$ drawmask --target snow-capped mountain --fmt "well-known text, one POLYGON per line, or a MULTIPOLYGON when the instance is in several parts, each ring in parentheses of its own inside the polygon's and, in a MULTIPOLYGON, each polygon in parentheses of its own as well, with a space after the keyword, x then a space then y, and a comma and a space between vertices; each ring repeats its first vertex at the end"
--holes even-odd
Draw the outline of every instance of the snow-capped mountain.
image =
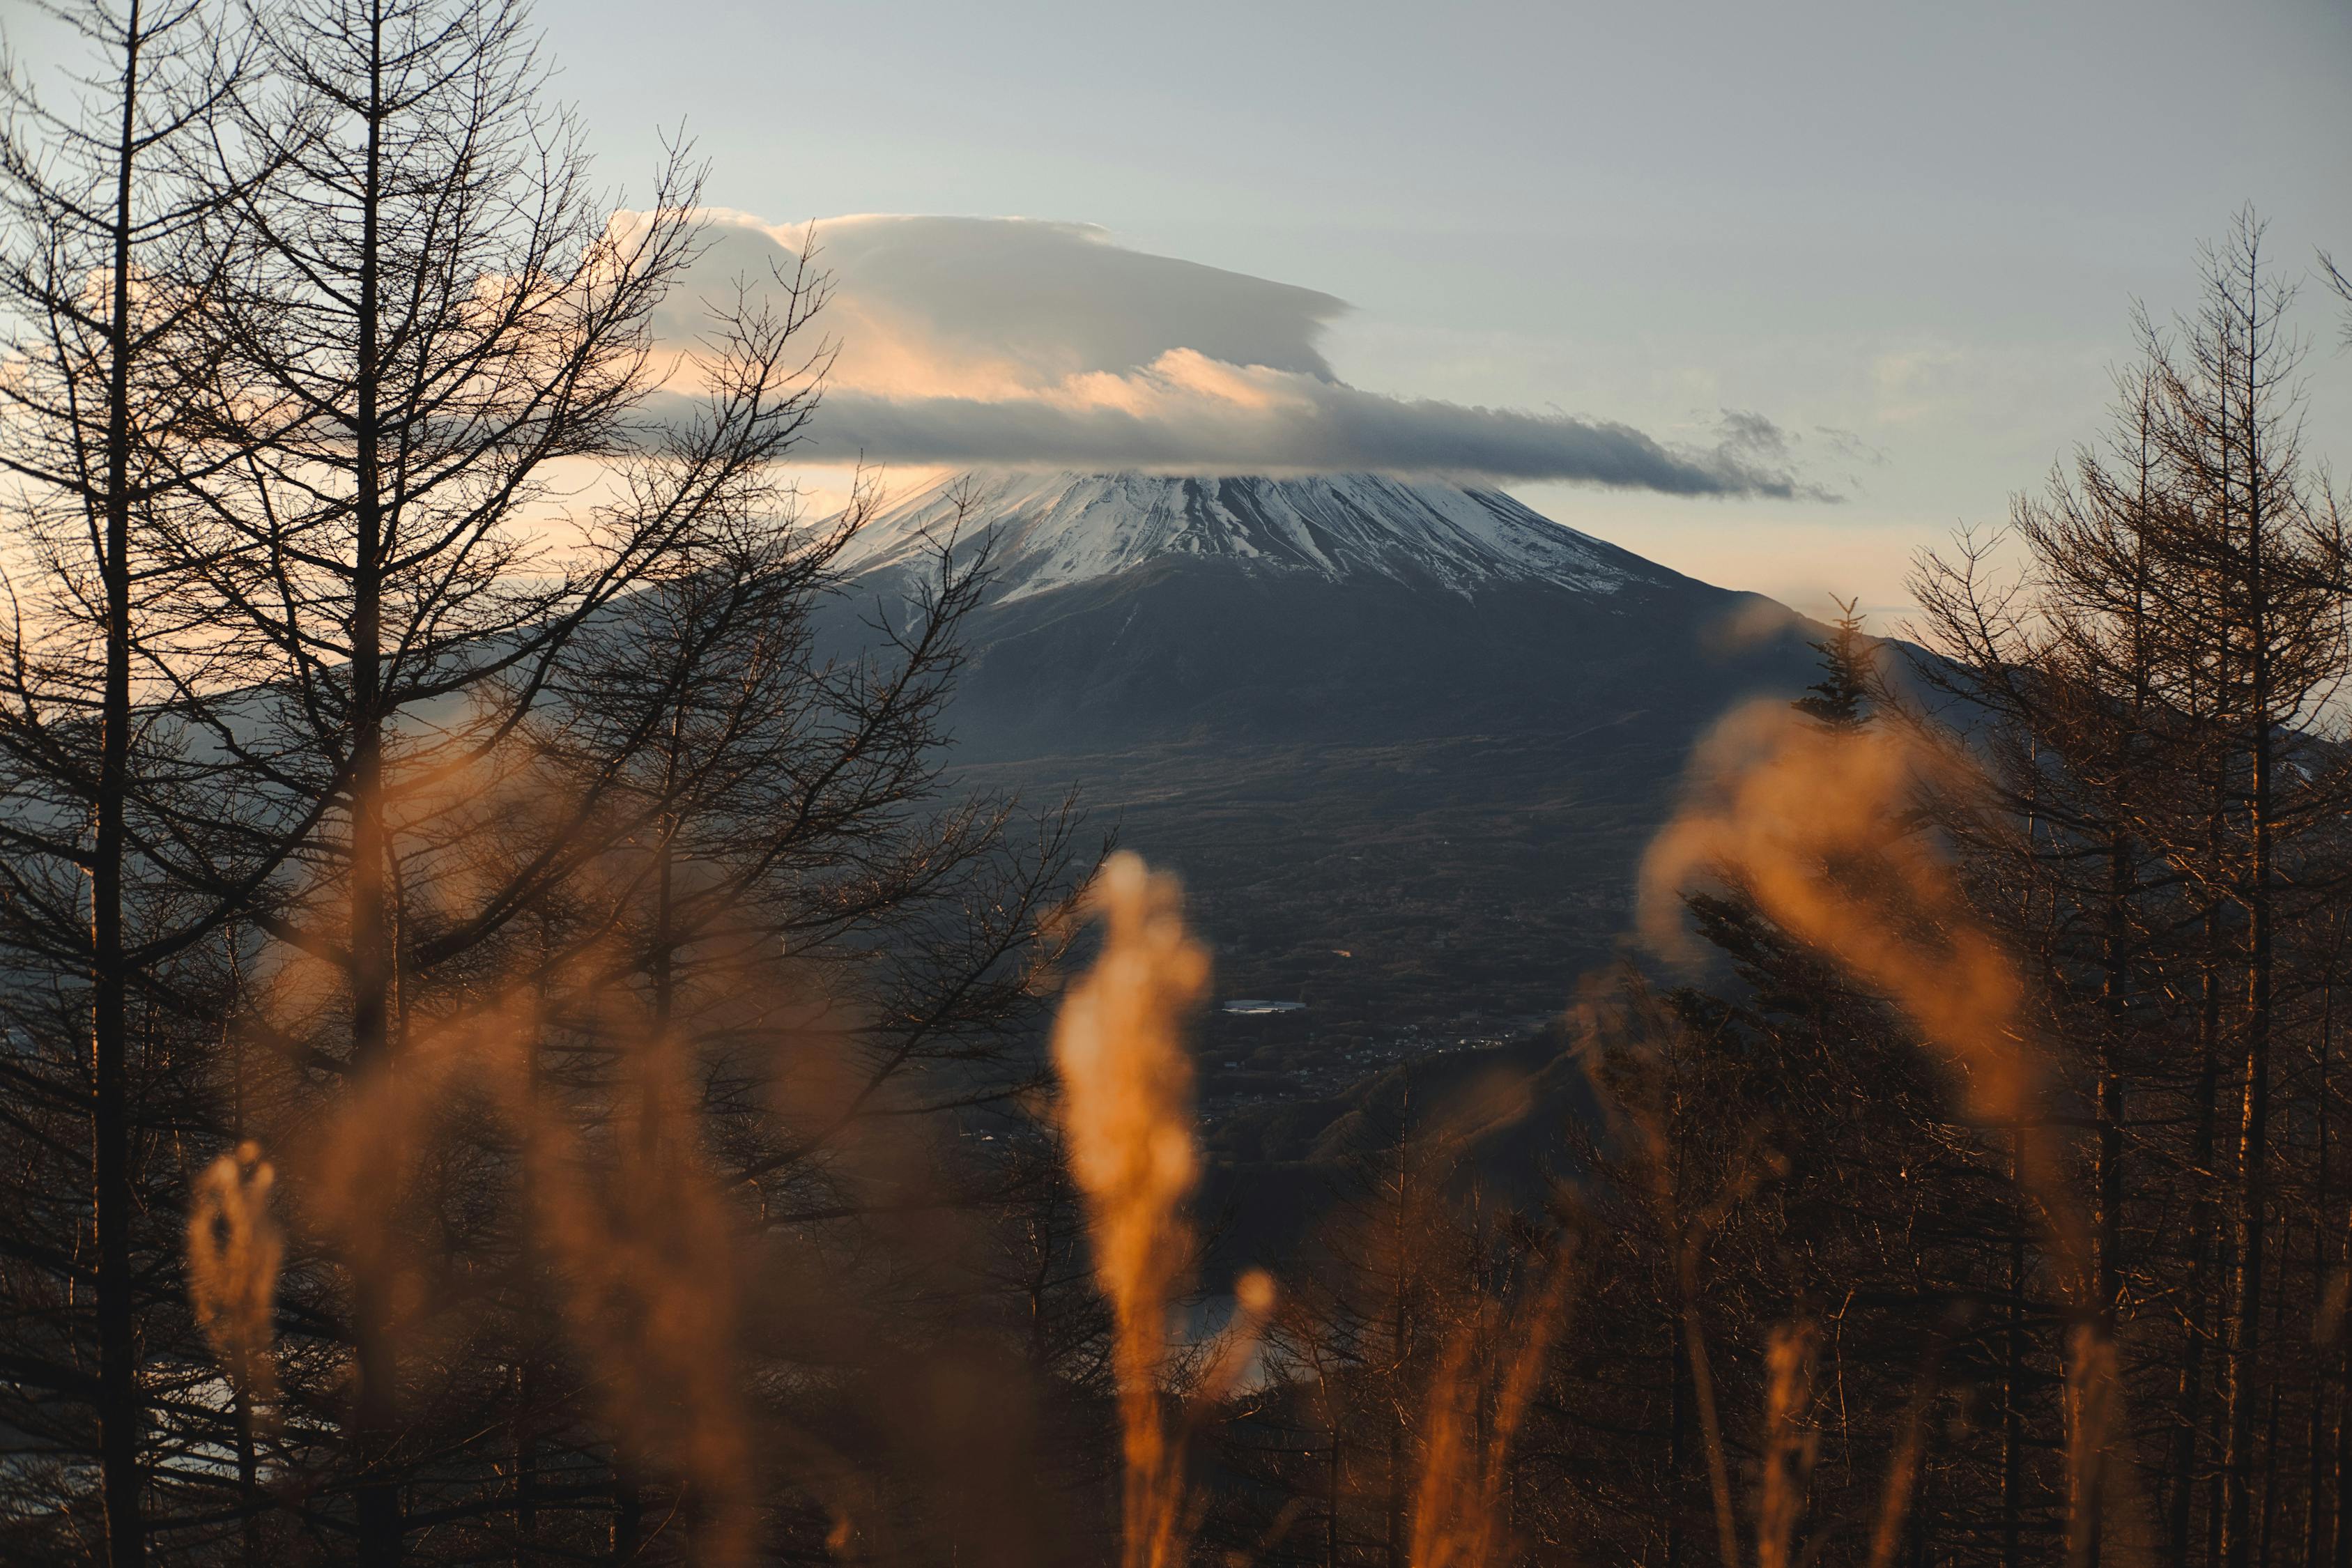
POLYGON ((1726 627, 1775 610, 1762 600, 1705 584, 1549 519, 1497 491, 1367 474, 1276 478, 988 472, 950 479, 897 502, 866 522, 836 563, 865 605, 891 599, 937 569, 940 550, 988 551, 989 590, 963 629, 969 653, 953 709, 961 752, 988 757, 1082 754, 1177 737, 1223 743, 1320 739, 1360 742, 1472 731, 1553 734, 1637 715, 1660 733, 1685 734, 1759 681, 1778 686, 1811 658, 1790 634, 1726 642, 1726 627))
POLYGON ((1716 717, 1748 696, 1793 696, 1815 677, 1811 626, 1765 600, 1700 583, 1554 521, 1493 490, 1354 474, 1302 478, 986 473, 910 496, 868 523, 845 553, 839 648, 908 614, 902 598, 951 536, 959 552, 988 544, 993 585, 959 628, 965 657, 944 720, 963 776, 1050 802, 1074 784, 1092 817, 1153 860, 1181 870, 1218 952, 1223 995, 1307 1002, 1307 1026, 1366 1029, 1471 1010, 1531 1014, 1558 1005, 1578 972, 1604 959, 1626 921, 1639 849, 1671 808, 1689 746, 1716 717))
POLYGON ((1662 582, 1676 575, 1631 553, 1551 521, 1499 491, 1362 473, 1293 478, 995 472, 951 478, 892 505, 868 523, 841 560, 853 576, 911 566, 932 559, 941 541, 989 542, 993 599, 1000 604, 1113 576, 1163 557, 1221 563, 1270 574, 1303 574, 1334 582, 1372 577, 1462 594, 1501 582, 1544 584, 1588 595, 1615 593, 1630 582, 1662 582))

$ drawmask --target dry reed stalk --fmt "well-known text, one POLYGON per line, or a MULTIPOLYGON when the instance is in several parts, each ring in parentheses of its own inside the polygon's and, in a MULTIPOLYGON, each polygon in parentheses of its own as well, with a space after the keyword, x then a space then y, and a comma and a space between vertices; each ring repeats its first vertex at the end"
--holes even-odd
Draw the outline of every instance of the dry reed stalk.
POLYGON ((2089 1324, 2078 1324, 2070 1334, 2065 1399, 2067 1423, 2068 1563, 2082 1566, 2098 1559, 2097 1528, 2107 1511, 2098 1495, 2112 1472, 2107 1447, 2118 1393, 2114 1344, 2089 1324))
MULTIPOLYGON (((1723 1428, 1704 1314, 1703 1265, 1714 1237, 1737 1207, 1781 1166, 1778 1157, 1761 1147, 1754 1126, 1743 1131, 1713 1194, 1688 1189, 1685 1163, 1675 1155, 1675 1114, 1669 1103, 1654 1100, 1645 1088, 1624 1097, 1613 1092, 1604 1075, 1591 1078, 1611 1124, 1638 1152, 1643 1184, 1662 1234, 1670 1244, 1675 1287, 1675 1319, 1690 1378, 1720 1568, 1740 1568, 1743 1557, 1731 1460, 1723 1428)), ((1575 1013, 1590 1068, 1621 1052, 1670 1073, 1667 1058, 1683 1031, 1680 1021, 1637 976, 1627 976, 1613 989, 1590 991, 1575 1013)))
POLYGON ((564 1111, 546 1096, 526 1094, 509 1102, 523 1140, 534 1238, 551 1268, 566 1331, 593 1374, 612 1424, 632 1453, 690 1484, 699 1516, 693 1545, 697 1560, 721 1568, 751 1559, 757 1533, 757 1491, 749 1426, 739 1389, 737 1231, 723 1198, 700 1153, 698 1119, 675 1044, 658 1036, 635 1042, 629 1052, 632 1095, 609 1147, 591 1152, 564 1111))
POLYGON ((353 1081, 330 1112, 286 1150, 299 1211, 308 1226, 331 1243, 351 1277, 352 1290, 369 1294, 387 1333, 396 1340, 431 1306, 428 1265, 402 1222, 402 1210, 411 1198, 412 1177, 436 1140, 439 1121, 456 1089, 477 1079, 495 1083, 508 1071, 514 1041, 529 1016, 528 1003, 509 996, 448 1024, 419 1029, 404 1041, 396 1058, 374 1064, 353 1081))
POLYGON ((1707 1498, 1715 1506, 1715 1551, 1726 1568, 1740 1568, 1740 1521, 1731 1498, 1731 1449, 1724 1442, 1724 1418, 1715 1406, 1715 1369, 1707 1357, 1707 1331, 1698 1320, 1698 1302, 1686 1292, 1682 1308, 1682 1347, 1691 1358, 1691 1393, 1698 1403, 1698 1437, 1707 1452, 1707 1498))
POLYGON ((1408 1551, 1409 1568, 1491 1568, 1507 1558, 1511 1533, 1505 1506, 1510 1451, 1562 1321, 1572 1272, 1564 1253, 1549 1266, 1543 1283, 1498 1325, 1493 1305, 1454 1336, 1433 1384, 1426 1407, 1423 1454, 1408 1551), (1497 1335, 1509 1355, 1501 1376, 1490 1391, 1472 1371, 1480 1331, 1497 1335), (1492 1399, 1483 1428, 1475 1406, 1492 1399))
POLYGON ((2347 1301, 2352 1299, 2352 1268, 2338 1266, 2328 1269, 2318 1308, 2315 1311, 2311 1332, 2311 1343, 2323 1349, 2335 1349, 2340 1346, 2345 1327, 2347 1301))
POLYGON ((1940 1346, 1909 1400, 1882 1489, 1879 1511, 1874 1525, 1868 1568, 1892 1568, 1912 1509, 1916 1486, 1923 1457, 1926 1418, 1936 1391, 1935 1375, 1940 1362, 1940 1346))
POLYGON ((1768 1392, 1764 1451, 1758 1509, 1756 1557, 1759 1568, 1790 1568, 1796 1530, 1807 1504, 1811 1475, 1819 1447, 1819 1432, 1811 1423, 1817 1336, 1811 1323, 1796 1323, 1774 1329, 1767 1349, 1768 1392))
POLYGON ((2037 1117, 2042 1063, 2022 1037, 2023 988, 2007 957, 1976 922, 1948 868, 1917 832, 1912 816, 1924 785, 1968 791, 1971 776, 1962 759, 1903 732, 1826 731, 1774 701, 1735 710, 1704 742, 1696 757, 1697 789, 1646 852, 1643 873, 1643 930, 1661 947, 1681 946, 1679 891, 1695 879, 1727 877, 1793 936, 1822 952, 1908 1014, 1958 1071, 1969 1112, 1981 1121, 2027 1132, 2022 1185, 2045 1207, 2064 1263, 2080 1273, 2085 1248, 2056 1152, 2037 1117))
MULTIPOLYGON (((2020 1192, 2041 1213, 2065 1290, 2087 1307, 2091 1249, 2058 1147, 2040 1114, 2043 1067, 2022 1020, 2024 988, 2005 955, 1975 920, 1949 868, 1917 833, 1912 813, 1927 786, 1963 795, 1975 791, 1975 776, 1964 759, 1916 735, 1876 729, 1851 732, 1818 727, 1779 702, 1760 701, 1734 711, 1702 743, 1694 764, 1694 786, 1677 816, 1651 845, 1643 867, 1642 924, 1654 944, 1671 952, 1686 946, 1678 894, 1693 881, 1716 878, 1734 884, 1787 931, 1823 953, 1906 1012, 1957 1072, 1966 1111, 1981 1123, 2016 1130, 2020 1192)), ((2068 1464, 2083 1498, 2098 1483, 2112 1413, 2112 1351, 2084 1314, 2070 1343, 2070 1388, 2081 1384, 2080 1417, 2068 1423, 2068 1464)))
POLYGON ((235 1385, 258 1405, 270 1405, 277 1396, 277 1367, 271 1349, 275 1292, 284 1249, 284 1238, 269 1210, 276 1172, 249 1140, 211 1162, 196 1179, 186 1235, 188 1288, 196 1322, 235 1385))
POLYGON ((1180 885, 1124 851, 1107 861, 1085 905, 1106 927, 1104 948, 1091 971, 1069 989, 1055 1025, 1052 1052, 1063 1089, 1058 1103, 1070 1173, 1087 1202, 1096 1274, 1113 1311, 1114 1357, 1125 1460, 1121 1550, 1123 1568, 1168 1568, 1181 1560, 1184 1526, 1182 1454, 1168 1431, 1160 1394, 1171 1299, 1192 1254, 1193 1237, 1182 1209, 1199 1177, 1199 1162, 1192 1121, 1192 1067, 1181 1037, 1181 1022, 1206 994, 1210 962, 1181 922, 1180 885))
POLYGON ((1277 1303, 1278 1290, 1273 1276, 1263 1269, 1250 1269, 1239 1277, 1234 1285, 1234 1312, 1216 1340, 1207 1373, 1202 1379, 1193 1400, 1196 1407, 1205 1408, 1237 1388, 1255 1356, 1265 1324, 1271 1320, 1277 1303))
POLYGON ((520 1144, 522 1232, 545 1262, 565 1332, 601 1392, 608 1420, 628 1452, 690 1484, 698 1514, 695 1554, 718 1568, 749 1560, 755 1534, 756 1486, 735 1363, 736 1236, 724 1201, 700 1154, 698 1119, 676 1045, 653 1029, 625 1041, 625 1081, 608 1139, 589 1140, 572 1110, 531 1081, 527 1064, 543 1025, 537 991, 520 985, 459 1017, 411 1036, 398 1058, 364 1076, 302 1147, 304 1211, 341 1254, 358 1289, 375 1291, 396 1340, 431 1306, 426 1274, 399 1215, 414 1171, 432 1146, 441 1115, 464 1094, 479 1094, 504 1117, 520 1144))

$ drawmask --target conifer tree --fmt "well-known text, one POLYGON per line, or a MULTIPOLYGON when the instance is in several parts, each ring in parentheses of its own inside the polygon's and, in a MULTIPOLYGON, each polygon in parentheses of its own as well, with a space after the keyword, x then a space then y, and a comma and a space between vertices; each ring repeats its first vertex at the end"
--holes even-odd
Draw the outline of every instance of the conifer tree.
POLYGON ((1857 729, 1864 721, 1864 706, 1872 683, 1871 647, 1853 599, 1835 601, 1839 611, 1828 639, 1809 644, 1822 658, 1822 679, 1809 689, 1811 694, 1797 700, 1792 706, 1827 727, 1838 730, 1857 729))

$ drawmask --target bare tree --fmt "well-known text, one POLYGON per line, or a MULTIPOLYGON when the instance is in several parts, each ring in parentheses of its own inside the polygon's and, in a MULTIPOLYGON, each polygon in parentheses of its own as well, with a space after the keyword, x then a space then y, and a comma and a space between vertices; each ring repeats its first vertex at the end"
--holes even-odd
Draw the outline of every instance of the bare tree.
MULTIPOLYGON (((271 177, 238 185, 202 235, 218 288, 203 315, 208 371, 196 432, 206 476, 173 510, 172 541, 194 585, 185 620, 215 689, 175 691, 236 779, 254 858, 282 868, 257 889, 205 844, 174 844, 170 867, 187 886, 239 898, 254 931, 282 957, 257 956, 263 973, 298 960, 334 975, 339 1002, 306 1016, 264 1020, 324 1085, 392 1069, 422 986, 470 963, 614 839, 660 816, 658 799, 632 814, 603 788, 650 729, 613 736, 605 773, 535 816, 509 816, 497 828, 532 835, 486 860, 451 805, 519 787, 536 766, 520 737, 546 706, 581 630, 616 599, 775 496, 773 465, 813 410, 824 352, 802 346, 823 282, 807 266, 716 317, 709 342, 657 355, 649 319, 695 251, 694 178, 673 158, 642 214, 615 216, 589 181, 575 127, 543 100, 543 77, 520 5, 492 0, 353 0, 257 10, 246 18, 271 88, 243 101, 220 146, 271 151, 271 177)), ((358 1372, 352 1418, 356 1533, 364 1561, 394 1561, 404 1532, 393 1450, 401 1416, 400 1364, 383 1282, 355 1253, 348 1304, 358 1372)))
POLYGON ((2352 782, 2328 737, 2347 665, 2346 546, 2332 501, 2303 468, 2289 298, 2263 258, 2261 226, 2249 216, 2208 256, 2202 307, 2168 332, 2141 321, 2141 363, 2122 378, 2115 437, 2015 513, 2022 574, 2001 582, 1980 548, 1928 566, 1919 585, 1934 660, 1919 674, 1963 699, 1953 709, 2000 787, 1992 812, 1944 818, 1968 848, 1982 904, 2038 969, 2052 1042, 2089 1115, 2099 1314, 2116 1329, 2137 1381, 2141 1468, 2161 1496, 2165 1541, 2177 1560, 2189 1553, 2198 1487, 2211 1475, 2206 1543, 2220 1562, 2250 1562, 2276 1523, 2283 1419, 2301 1401, 2316 1433, 2318 1391, 2294 1387, 2273 1327, 2284 1304, 2272 1230, 2281 1199, 2273 1106, 2288 1071, 2292 1138, 2317 1131, 2316 1162, 2285 1179, 2327 1193, 2326 1087, 2305 1099, 2301 1069, 2277 1060, 2327 1059, 2326 1002, 2336 963, 2327 913, 2342 885, 2339 821, 2352 782))
MULTIPOLYGON (((72 1367, 76 1352, 17 1373, 96 1405, 109 1561, 143 1562, 147 1394, 143 1385, 140 1214, 149 1197, 134 1163, 142 1117, 175 1111, 142 1103, 133 1068, 135 1013, 156 1005, 156 967, 218 925, 222 902, 163 903, 143 842, 169 833, 205 769, 174 750, 173 726, 142 720, 137 705, 162 689, 152 637, 180 576, 154 537, 153 520, 188 483, 188 417, 205 366, 194 328, 217 282, 194 237, 255 178, 250 168, 219 181, 195 176, 198 156, 239 89, 244 62, 221 46, 206 9, 192 0, 58 5, 54 14, 89 46, 96 73, 78 81, 68 107, 51 107, 20 72, 0 79, 0 300, 13 362, 0 379, 0 468, 13 479, 9 557, 12 620, 0 642, 0 839, 5 850, 0 935, 15 956, 71 987, 86 1024, 79 1083, 29 1083, 28 1109, 69 1096, 85 1113, 96 1268, 68 1298, 94 1301, 97 1372, 86 1387, 72 1367)), ((12 1053, 11 1070, 23 1076, 42 1053, 12 1053)), ((79 1276, 81 1264, 34 1264, 79 1276)))

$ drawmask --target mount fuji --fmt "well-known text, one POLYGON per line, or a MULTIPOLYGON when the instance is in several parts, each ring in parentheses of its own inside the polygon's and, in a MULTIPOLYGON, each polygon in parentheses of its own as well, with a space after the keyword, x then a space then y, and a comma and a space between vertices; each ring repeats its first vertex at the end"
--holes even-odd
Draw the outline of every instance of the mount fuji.
POLYGON ((956 769, 970 780, 1051 797, 1075 783, 1087 809, 1148 858, 1184 874, 1195 916, 1215 943, 1222 995, 1306 1003, 1299 1011, 1216 1018, 1208 1044, 1243 1061, 1259 1042, 1286 1039, 1285 1089, 1295 1092, 1307 1039, 1343 1052, 1461 1037, 1558 1009, 1627 926, 1634 863, 1669 808, 1689 746, 1720 712, 1758 692, 1795 694, 1815 677, 1808 641, 1822 630, 1766 599, 1706 584, 1549 520, 1495 489, 1362 474, 1276 478, 981 472, 909 496, 870 520, 840 558, 853 605, 887 604, 950 552, 986 552, 991 584, 964 626, 967 657, 950 713, 956 769))
POLYGON ((1770 601, 1711 586, 1545 518, 1499 491, 1360 474, 1297 478, 984 473, 945 481, 881 511, 858 533, 837 563, 864 596, 901 594, 949 548, 962 561, 984 550, 991 586, 968 628, 972 654, 956 697, 957 750, 967 761, 1074 758, 1151 742, 1223 747, 1307 742, 1379 744, 1504 734, 1555 743, 1596 727, 1662 738, 1685 736, 1749 690, 1810 680, 1809 627, 1770 601))

